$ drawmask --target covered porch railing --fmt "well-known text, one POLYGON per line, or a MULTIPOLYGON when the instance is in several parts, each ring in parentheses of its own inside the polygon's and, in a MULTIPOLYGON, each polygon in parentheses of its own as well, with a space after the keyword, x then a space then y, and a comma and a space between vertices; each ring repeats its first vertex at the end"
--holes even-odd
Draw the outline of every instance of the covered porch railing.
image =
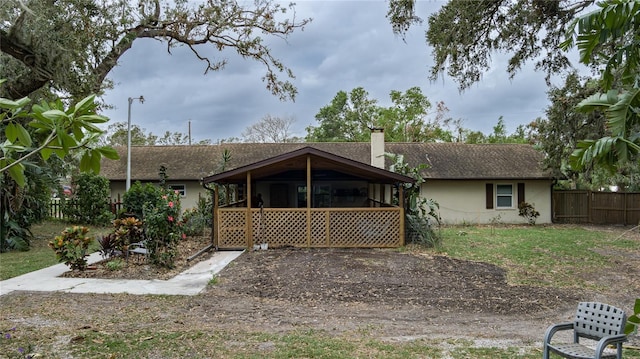
POLYGON ((233 208, 219 208, 216 226, 216 246, 221 249, 248 248, 255 244, 268 243, 270 247, 292 246, 297 247, 358 247, 367 248, 398 247, 404 245, 404 221, 402 207, 381 207, 377 208, 286 208, 282 209, 270 208, 261 209, 233 208), (252 218, 246 219, 250 212, 252 218))

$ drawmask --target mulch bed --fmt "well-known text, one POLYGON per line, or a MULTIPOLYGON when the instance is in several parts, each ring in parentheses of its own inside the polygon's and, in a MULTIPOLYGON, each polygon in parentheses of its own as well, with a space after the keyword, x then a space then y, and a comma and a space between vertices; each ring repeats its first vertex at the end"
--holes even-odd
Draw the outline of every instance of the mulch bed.
POLYGON ((131 255, 128 260, 119 257, 103 260, 92 265, 91 268, 85 271, 69 271, 64 273, 61 277, 74 278, 92 278, 115 279, 141 279, 145 280, 156 279, 166 280, 171 278, 182 272, 200 261, 210 258, 212 252, 203 253, 189 262, 186 259, 193 255, 211 243, 211 239, 209 235, 204 236, 188 237, 180 242, 178 246, 178 253, 175 262, 175 267, 170 269, 154 266, 141 259, 139 255, 131 255), (122 260, 122 266, 116 270, 109 270, 107 263, 114 260, 122 260))

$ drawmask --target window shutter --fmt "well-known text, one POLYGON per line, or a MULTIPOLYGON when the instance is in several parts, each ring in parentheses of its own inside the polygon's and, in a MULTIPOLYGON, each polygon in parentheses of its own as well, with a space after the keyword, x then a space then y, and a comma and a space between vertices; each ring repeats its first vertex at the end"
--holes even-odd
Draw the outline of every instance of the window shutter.
POLYGON ((493 187, 493 183, 487 183, 486 186, 486 209, 493 209, 494 207, 494 202, 493 187))
POLYGON ((518 183, 517 186, 517 203, 518 205, 523 202, 525 202, 525 184, 523 183, 518 183))

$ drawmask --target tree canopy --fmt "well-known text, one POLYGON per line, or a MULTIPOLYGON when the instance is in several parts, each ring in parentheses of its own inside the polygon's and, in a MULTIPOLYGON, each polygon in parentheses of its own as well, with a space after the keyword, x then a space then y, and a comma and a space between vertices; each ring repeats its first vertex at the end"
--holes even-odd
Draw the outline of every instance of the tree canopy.
POLYGON ((248 126, 242 133, 242 135, 244 142, 263 143, 273 143, 300 142, 299 138, 295 137, 291 131, 291 126, 296 122, 295 117, 289 116, 278 117, 267 114, 259 121, 248 126))
MULTIPOLYGON (((550 75, 568 67, 570 62, 565 53, 557 46, 563 41, 568 26, 578 14, 594 3, 593 0, 572 0, 550 1, 526 0, 519 1, 501 0, 451 0, 435 13, 429 16, 426 37, 427 43, 434 48, 432 55, 434 62, 430 72, 432 80, 445 73, 458 83, 460 89, 464 89, 481 80, 482 76, 492 66, 492 56, 496 53, 508 53, 510 57, 506 69, 512 78, 529 60, 535 62, 536 69, 546 71, 548 80, 550 75)), ((421 21, 415 11, 415 0, 390 0, 388 18, 395 32, 402 35, 408 30, 411 25, 421 21)))
POLYGON ((285 38, 308 23, 309 19, 297 20, 294 12, 288 17, 287 11, 294 11, 293 4, 285 8, 272 0, 261 0, 249 5, 234 0, 201 2, 197 4, 184 0, 147 0, 135 1, 61 0, 55 1, 26 0, 0 2, 0 78, 8 79, 7 87, 0 89, 0 96, 14 100, 33 95, 37 90, 49 91, 78 99, 93 93, 98 93, 108 84, 107 76, 121 57, 138 38, 151 38, 165 42, 169 53, 175 46, 186 46, 203 62, 204 72, 220 70, 228 63, 226 58, 214 58, 206 52, 211 48, 224 55, 234 51, 241 57, 254 60, 264 65, 267 70, 263 78, 268 90, 282 99, 295 97, 296 90, 290 81, 281 77, 293 78, 293 72, 272 54, 264 40, 267 35, 285 38))

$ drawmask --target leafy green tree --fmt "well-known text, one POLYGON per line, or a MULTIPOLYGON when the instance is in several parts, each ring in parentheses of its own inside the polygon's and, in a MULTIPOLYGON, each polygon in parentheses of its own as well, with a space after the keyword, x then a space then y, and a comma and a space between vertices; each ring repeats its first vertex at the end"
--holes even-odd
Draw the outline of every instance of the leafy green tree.
POLYGON ((209 50, 220 52, 236 52, 241 58, 257 61, 265 66, 266 72, 263 78, 269 91, 283 99, 295 97, 296 91, 291 82, 280 79, 281 74, 291 79, 294 75, 282 62, 273 56, 265 41, 268 36, 286 39, 291 33, 307 24, 310 20, 297 20, 294 15, 288 18, 287 10, 294 10, 293 5, 284 7, 272 0, 257 1, 248 6, 236 0, 191 3, 185 0, 170 1, 156 0, 127 1, 71 0, 47 1, 26 0, 0 2, 0 70, 0 78, 8 78, 8 86, 0 91, 0 96, 15 100, 31 95, 40 90, 45 93, 50 90, 74 98, 81 98, 92 93, 99 93, 104 86, 111 86, 106 77, 137 39, 148 38, 166 42, 169 51, 176 46, 186 46, 202 61, 206 72, 223 69, 227 62, 227 58, 215 59, 209 50))
POLYGON ((314 118, 321 124, 317 127, 307 127, 307 135, 306 140, 309 142, 359 142, 368 141, 369 137, 369 129, 373 126, 375 117, 379 110, 376 104, 377 100, 369 98, 369 93, 361 87, 357 87, 350 92, 339 91, 333 99, 330 104, 321 108, 314 118))
POLYGON ((429 111, 432 107, 431 103, 423 93, 419 87, 412 87, 403 93, 399 91, 394 90, 390 92, 390 98, 392 102, 392 106, 385 108, 380 108, 378 117, 375 126, 385 128, 385 138, 391 142, 429 142, 438 141, 451 142, 453 138, 451 132, 443 128, 442 120, 448 110, 443 102, 439 102, 436 107, 436 114, 431 120, 427 116, 433 114, 429 111))
MULTIPOLYGON (((492 64, 492 56, 496 51, 510 54, 507 70, 512 78, 528 61, 535 61, 536 68, 545 71, 548 79, 553 74, 568 67, 570 63, 565 52, 559 49, 558 44, 563 41, 567 27, 578 14, 593 4, 594 0, 577 0, 546 1, 530 0, 515 1, 503 0, 451 0, 435 13, 429 16, 426 37, 427 42, 433 49, 434 64, 431 68, 431 78, 435 79, 445 73, 454 79, 462 90, 479 81, 492 64)), ((388 18, 395 32, 402 35, 414 24, 421 21, 415 12, 415 0, 390 0, 388 18)))
POLYGON ((545 111, 545 118, 539 118, 534 122, 537 129, 537 135, 535 140, 545 154, 544 164, 556 178, 566 178, 573 184, 568 187, 576 188, 580 177, 590 178, 591 166, 580 171, 573 170, 569 165, 569 157, 576 147, 579 140, 584 139, 594 139, 602 137, 605 133, 605 117, 600 113, 592 113, 588 114, 577 111, 576 106, 581 100, 590 96, 597 91, 597 84, 588 78, 581 77, 574 72, 566 76, 563 87, 553 86, 547 93, 551 104, 545 111))
POLYGON ((438 103, 434 117, 429 119, 431 104, 419 87, 413 87, 404 92, 394 90, 390 91, 391 106, 387 108, 379 106, 377 99, 370 99, 368 92, 359 86, 349 93, 339 91, 330 104, 320 109, 315 119, 321 124, 317 127, 308 126, 306 140, 312 142, 365 142, 370 139, 370 127, 382 127, 385 131, 385 139, 390 142, 408 142, 453 141, 453 134, 444 128, 442 123, 447 110, 442 102, 438 103))

